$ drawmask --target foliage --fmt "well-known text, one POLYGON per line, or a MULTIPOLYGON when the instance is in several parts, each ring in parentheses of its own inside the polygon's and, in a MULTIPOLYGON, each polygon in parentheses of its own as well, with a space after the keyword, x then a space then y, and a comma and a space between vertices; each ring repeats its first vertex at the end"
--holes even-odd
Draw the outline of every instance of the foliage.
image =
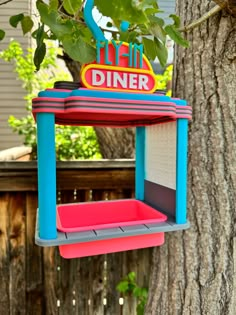
MULTIPOLYGON (((36 132, 34 120, 31 114, 31 101, 33 97, 35 97, 40 90, 44 90, 49 87, 52 87, 56 77, 59 80, 69 80, 70 76, 65 71, 61 71, 57 63, 57 55, 61 53, 61 50, 52 46, 48 46, 47 54, 41 66, 41 70, 37 73, 35 71, 35 67, 32 61, 33 50, 28 48, 28 53, 25 55, 19 43, 15 41, 12 41, 7 49, 0 53, 0 58, 8 62, 15 61, 15 70, 19 79, 23 82, 23 86, 28 94, 25 96, 26 102, 26 108, 29 113, 26 117, 19 119, 13 116, 10 116, 9 123, 13 130, 19 134, 24 136, 24 143, 32 147, 33 155, 34 159, 36 156, 36 132)), ((57 159, 62 160, 77 159, 101 158, 95 133, 92 127, 56 126, 56 147, 57 159)))
POLYGON ((7 62, 14 62, 15 66, 15 72, 17 73, 18 77, 23 83, 23 88, 25 88, 27 95, 25 98, 28 104, 27 109, 29 109, 31 102, 32 97, 37 95, 38 91, 51 87, 54 81, 55 75, 61 79, 68 80, 71 78, 65 71, 59 71, 59 67, 57 65, 57 55, 60 55, 61 50, 50 44, 47 51, 47 55, 42 64, 40 73, 35 73, 35 67, 32 61, 33 49, 28 48, 27 53, 25 55, 21 46, 16 40, 10 42, 9 47, 0 53, 0 58, 7 62))
POLYGON ((86 127, 82 126, 78 127, 72 126, 56 126, 56 147, 57 159, 60 160, 71 159, 69 160, 80 159, 97 159, 101 158, 101 154, 99 153, 99 149, 95 132, 93 127, 86 127))
POLYGON ((29 114, 21 119, 17 119, 15 116, 11 115, 8 120, 9 125, 10 125, 14 132, 24 136, 24 144, 31 147, 32 149, 32 159, 36 159, 36 153, 37 149, 36 142, 36 130, 33 117, 29 114))
POLYGON ((137 303, 136 314, 139 315, 143 315, 144 313, 145 306, 147 301, 148 291, 146 288, 139 287, 137 283, 136 282, 136 276, 135 272, 130 272, 127 276, 122 279, 116 287, 118 291, 126 296, 133 296, 137 299, 138 305, 137 303))
MULTIPOLYGON (((40 23, 35 24, 31 17, 20 12, 17 15, 10 17, 9 21, 12 27, 17 27, 20 25, 24 34, 31 32, 36 41, 37 46, 34 55, 34 61, 37 71, 40 67, 46 54, 46 49, 45 40, 49 39, 58 40, 67 54, 74 60, 84 63, 92 62, 95 58, 95 42, 91 30, 89 30, 84 21, 84 8, 85 0, 51 0, 47 3, 42 0, 37 0, 36 5, 40 19, 40 23)), ((113 39, 118 39, 129 42, 143 43, 145 53, 150 60, 159 59, 161 65, 165 66, 167 59, 167 54, 166 41, 167 35, 177 43, 185 47, 188 47, 188 42, 184 40, 178 29, 180 25, 180 20, 178 16, 171 14, 170 17, 174 22, 166 26, 163 19, 158 16, 160 10, 156 0, 112 0, 108 1, 102 0, 95 0, 95 4, 100 13, 104 16, 109 17, 112 22, 108 22, 106 28, 101 31, 109 30, 113 39), (125 21, 129 22, 129 27, 127 31, 120 30, 121 21, 125 21)), ((0 30, 0 41, 5 37, 5 30, 0 30)))
POLYGON ((168 88, 168 83, 171 82, 173 73, 173 65, 169 65, 166 69, 163 74, 158 74, 156 75, 157 85, 157 90, 162 90, 166 91, 166 95, 171 96, 171 90, 169 86, 168 88))

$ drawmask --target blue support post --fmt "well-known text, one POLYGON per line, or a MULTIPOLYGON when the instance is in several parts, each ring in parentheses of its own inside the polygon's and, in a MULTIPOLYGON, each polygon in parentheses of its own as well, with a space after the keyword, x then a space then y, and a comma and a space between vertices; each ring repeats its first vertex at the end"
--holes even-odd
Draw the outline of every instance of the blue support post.
POLYGON ((136 199, 140 200, 144 200, 144 190, 145 170, 145 127, 137 127, 136 130, 136 154, 135 175, 135 193, 136 199))
POLYGON ((39 237, 42 239, 53 239, 57 238, 56 219, 56 166, 55 143, 55 115, 52 113, 37 113, 36 119, 37 123, 37 135, 38 157, 38 189, 39 193, 38 197, 39 201, 39 237))
POLYGON ((187 165, 187 156, 188 134, 188 119, 177 119, 177 153, 176 157, 177 161, 176 165, 177 169, 176 172, 176 224, 183 224, 187 222, 187 165))

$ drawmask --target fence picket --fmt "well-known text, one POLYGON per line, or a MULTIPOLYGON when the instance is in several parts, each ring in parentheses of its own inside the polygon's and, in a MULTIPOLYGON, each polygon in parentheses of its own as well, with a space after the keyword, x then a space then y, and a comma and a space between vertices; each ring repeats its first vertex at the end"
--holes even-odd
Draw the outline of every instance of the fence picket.
POLYGON ((43 253, 44 275, 44 280, 43 278, 44 285, 43 289, 44 293, 44 299, 45 315, 59 315, 59 309, 61 306, 62 302, 59 298, 58 290, 57 267, 58 267, 57 260, 57 248, 53 247, 49 247, 47 248, 43 248, 43 253))
POLYGON ((43 274, 42 249, 35 245, 33 236, 35 231, 36 212, 37 206, 37 192, 30 192, 26 194, 26 238, 27 236, 25 247, 26 245, 26 291, 27 289, 26 298, 26 314, 44 315, 43 302, 44 297, 43 286, 43 274))
POLYGON ((26 203, 25 192, 22 199, 22 194, 18 193, 10 194, 9 202, 9 206, 11 210, 9 213, 9 228, 10 250, 10 260, 9 264, 10 276, 10 314, 26 314, 26 283, 25 278, 26 268, 25 245, 26 241, 25 236, 25 211, 26 203))
POLYGON ((10 272, 9 265, 10 261, 9 240, 9 210, 8 212, 9 204, 9 193, 0 193, 0 211, 1 215, 0 226, 0 277, 1 281, 0 290, 0 314, 10 314, 10 301, 9 292, 10 272))

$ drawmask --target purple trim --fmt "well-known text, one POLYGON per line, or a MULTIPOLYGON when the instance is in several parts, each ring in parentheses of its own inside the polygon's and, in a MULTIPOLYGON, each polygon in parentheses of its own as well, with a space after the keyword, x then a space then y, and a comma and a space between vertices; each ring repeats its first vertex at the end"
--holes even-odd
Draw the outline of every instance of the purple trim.
POLYGON ((162 211, 169 215, 175 217, 176 207, 176 192, 175 190, 155 183, 145 180, 144 195, 144 201, 155 208, 160 211, 162 211))

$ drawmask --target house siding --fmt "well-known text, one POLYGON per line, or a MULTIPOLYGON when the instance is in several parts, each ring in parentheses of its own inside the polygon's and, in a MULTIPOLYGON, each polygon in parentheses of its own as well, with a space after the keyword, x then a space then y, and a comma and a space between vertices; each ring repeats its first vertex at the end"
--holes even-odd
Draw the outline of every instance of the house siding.
POLYGON ((166 24, 172 24, 173 22, 173 20, 169 18, 169 15, 175 13, 175 6, 176 4, 174 0, 158 0, 158 5, 160 9, 160 10, 164 11, 163 13, 159 13, 158 16, 164 19, 166 24))
MULTIPOLYGON (((22 86, 22 82, 18 80, 14 69, 13 63, 7 63, 1 60, 0 61, 0 96, 1 94, 0 103, 0 150, 1 150, 20 145, 23 143, 23 138, 14 133, 8 124, 8 119, 11 114, 19 118, 20 118, 26 115, 24 95, 25 97, 25 92, 22 86)), ((30 6, 29 1, 21 0, 16 0, 8 3, 0 7, 0 17, 1 25, 0 27, 6 31, 6 35, 3 41, 0 42, 0 51, 4 50, 8 45, 11 39, 15 39, 21 43, 23 49, 26 50, 30 44, 30 40, 29 36, 23 36, 22 31, 20 27, 14 28, 11 27, 8 21, 10 16, 21 13, 28 14, 30 13, 30 6)))

